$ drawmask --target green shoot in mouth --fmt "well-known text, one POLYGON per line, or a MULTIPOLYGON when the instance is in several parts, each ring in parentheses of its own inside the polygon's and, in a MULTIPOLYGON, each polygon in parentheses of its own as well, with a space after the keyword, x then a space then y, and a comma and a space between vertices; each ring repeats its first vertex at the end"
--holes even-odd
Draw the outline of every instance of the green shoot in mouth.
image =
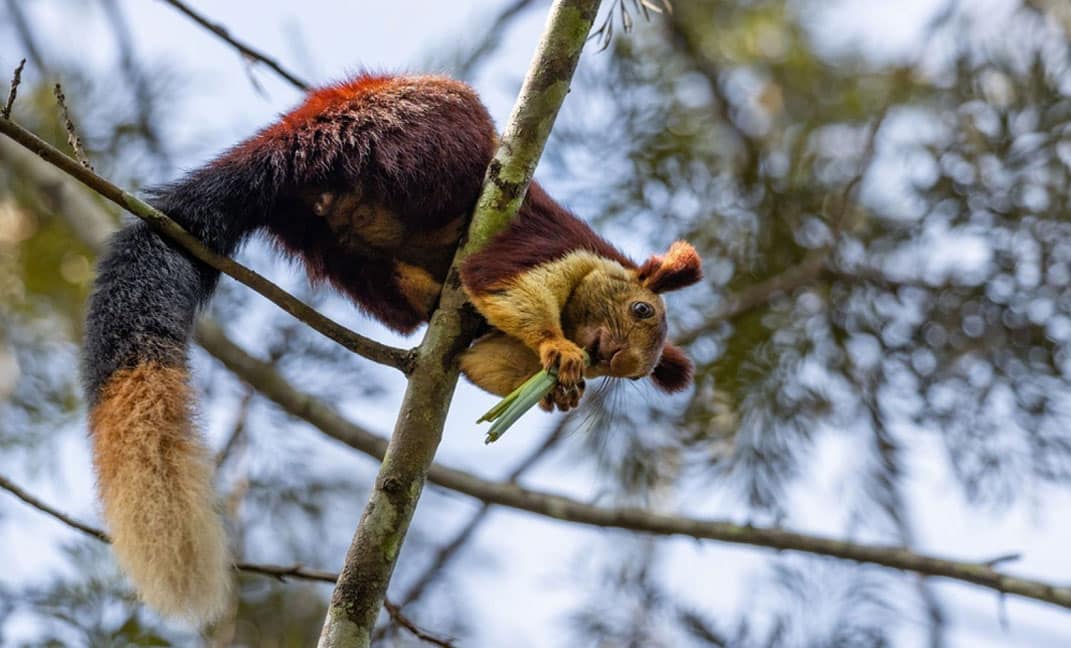
MULTIPOLYGON (((550 371, 544 369, 537 372, 478 419, 477 423, 493 422, 485 440, 486 445, 495 442, 522 416, 551 392, 557 384, 557 369, 553 367, 550 371)), ((590 358, 585 350, 585 366, 590 366, 591 362, 590 358)))

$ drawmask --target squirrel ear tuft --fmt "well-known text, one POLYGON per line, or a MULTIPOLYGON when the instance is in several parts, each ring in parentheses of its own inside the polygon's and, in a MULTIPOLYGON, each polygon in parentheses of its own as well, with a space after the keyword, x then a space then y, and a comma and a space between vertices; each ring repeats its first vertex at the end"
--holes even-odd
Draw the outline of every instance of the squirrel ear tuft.
POLYGON ((658 293, 666 292, 682 288, 698 282, 702 277, 701 259, 692 245, 683 241, 678 241, 672 244, 664 256, 652 256, 639 268, 637 275, 642 285, 652 291, 658 293))
POLYGON ((669 393, 679 392, 688 387, 692 380, 694 371, 693 363, 686 357, 682 349, 667 342, 664 346, 661 358, 652 373, 652 378, 656 387, 664 392, 669 393))

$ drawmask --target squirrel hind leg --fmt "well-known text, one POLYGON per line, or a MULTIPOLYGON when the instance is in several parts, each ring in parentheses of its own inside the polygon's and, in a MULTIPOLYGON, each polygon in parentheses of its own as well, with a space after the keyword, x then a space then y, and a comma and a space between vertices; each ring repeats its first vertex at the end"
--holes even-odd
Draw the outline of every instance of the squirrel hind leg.
POLYGON ((493 394, 504 396, 511 392, 523 383, 541 368, 539 358, 523 342, 498 331, 487 334, 478 340, 461 355, 460 362, 461 369, 467 379, 479 387, 493 394))

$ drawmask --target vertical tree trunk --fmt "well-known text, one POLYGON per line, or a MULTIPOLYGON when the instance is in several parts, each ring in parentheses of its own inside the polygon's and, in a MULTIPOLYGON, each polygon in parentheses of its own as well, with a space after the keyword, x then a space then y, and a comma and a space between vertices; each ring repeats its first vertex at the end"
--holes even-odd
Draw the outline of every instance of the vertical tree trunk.
POLYGON ((578 60, 598 10, 599 0, 557 0, 552 7, 544 33, 528 72, 520 94, 488 172, 470 227, 467 242, 459 249, 445 282, 439 309, 433 315, 415 362, 391 440, 332 596, 319 644, 322 648, 367 647, 400 550, 440 439, 458 374, 456 357, 468 344, 477 321, 474 311, 466 305, 458 274, 459 262, 483 245, 513 217, 519 207, 559 109, 567 93, 578 60))

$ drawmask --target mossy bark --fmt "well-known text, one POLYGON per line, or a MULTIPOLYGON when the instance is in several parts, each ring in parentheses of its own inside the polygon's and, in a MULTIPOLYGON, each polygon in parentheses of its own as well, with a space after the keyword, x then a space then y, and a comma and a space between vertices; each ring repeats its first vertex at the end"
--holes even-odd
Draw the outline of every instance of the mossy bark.
POLYGON ((437 448, 458 376, 457 356, 470 342, 478 320, 462 291, 458 272, 459 262, 482 246, 508 223, 519 208, 569 84, 599 6, 598 0, 558 0, 552 7, 545 31, 491 165, 469 228, 466 242, 459 248, 444 286, 438 310, 434 313, 415 360, 393 434, 331 600, 320 642, 321 648, 368 647, 398 555, 437 448))

